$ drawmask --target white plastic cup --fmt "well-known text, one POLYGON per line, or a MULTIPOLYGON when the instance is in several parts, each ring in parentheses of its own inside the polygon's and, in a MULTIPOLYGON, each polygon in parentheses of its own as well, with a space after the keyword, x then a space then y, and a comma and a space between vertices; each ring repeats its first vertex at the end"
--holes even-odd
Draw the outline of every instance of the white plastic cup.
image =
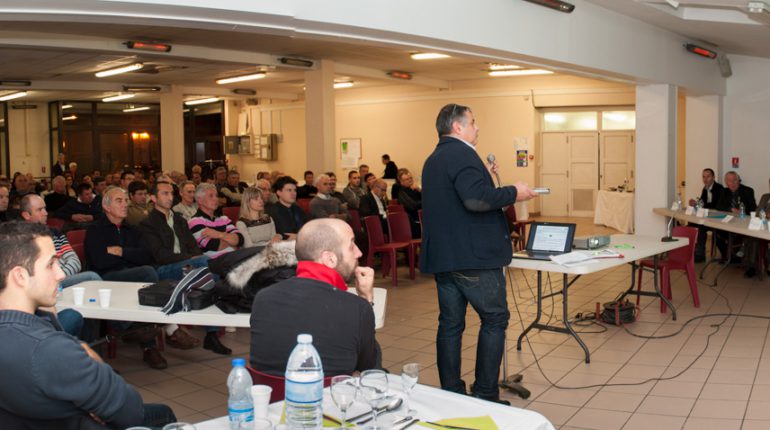
POLYGON ((708 216, 709 214, 709 210, 708 208, 704 208, 704 216, 708 216))
POLYGON ((755 218, 756 216, 756 211, 751 211, 750 214, 750 218, 755 218))
POLYGON ((272 422, 265 418, 258 418, 256 416, 253 422, 253 429, 256 430, 273 430, 273 427, 272 422))
POLYGON ((254 418, 268 418, 268 409, 272 388, 266 385, 253 385, 251 388, 251 392, 254 405, 254 418))
POLYGON ((98 291, 99 295, 99 299, 100 307, 103 308, 109 308, 110 306, 111 293, 111 289, 99 289, 98 291))
POLYGON ((83 287, 71 287, 71 288, 73 295, 73 303, 77 306, 81 306, 84 304, 85 288, 83 287))

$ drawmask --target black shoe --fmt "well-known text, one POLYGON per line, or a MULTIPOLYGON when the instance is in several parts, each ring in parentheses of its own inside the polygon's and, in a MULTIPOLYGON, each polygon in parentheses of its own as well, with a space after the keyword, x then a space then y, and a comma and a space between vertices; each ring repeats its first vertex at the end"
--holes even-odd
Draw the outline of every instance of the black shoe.
POLYGON ((701 263, 706 261, 705 256, 697 256, 697 254, 694 258, 694 262, 697 263, 701 263))
POLYGON ((756 272, 755 268, 751 267, 744 272, 744 277, 747 278, 752 278, 756 276, 756 272))
POLYGON ((162 369, 166 369, 168 366, 167 362, 157 349, 158 348, 150 348, 144 349, 143 354, 143 359, 151 368, 160 370, 162 369))
POLYGON ((489 397, 484 397, 477 395, 474 393, 470 396, 477 398, 491 402, 492 402, 508 406, 510 406, 510 402, 506 400, 500 399, 499 396, 489 397))
POLYGON ((221 343, 216 333, 207 333, 204 340, 203 347, 214 352, 215 353, 223 355, 231 355, 232 351, 221 343))

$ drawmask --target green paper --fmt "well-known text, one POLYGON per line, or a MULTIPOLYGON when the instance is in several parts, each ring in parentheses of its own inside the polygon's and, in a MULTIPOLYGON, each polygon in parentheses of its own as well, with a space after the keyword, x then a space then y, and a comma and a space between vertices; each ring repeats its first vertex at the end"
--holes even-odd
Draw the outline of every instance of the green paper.
MULTIPOLYGON (((488 416, 452 418, 434 421, 439 424, 477 429, 478 430, 499 430, 499 428, 491 417, 487 415, 488 416)), ((425 427, 441 430, 447 430, 446 428, 430 424, 420 421, 418 424, 425 427)))

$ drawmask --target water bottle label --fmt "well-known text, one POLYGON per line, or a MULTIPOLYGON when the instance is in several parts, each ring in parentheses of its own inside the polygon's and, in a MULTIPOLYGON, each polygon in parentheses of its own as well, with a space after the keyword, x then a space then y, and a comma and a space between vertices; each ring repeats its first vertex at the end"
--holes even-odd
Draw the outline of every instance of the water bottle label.
POLYGON ((285 385, 285 397, 287 401, 300 404, 304 403, 309 404, 319 402, 322 400, 323 394, 323 383, 321 379, 307 382, 300 382, 287 379, 285 385))
POLYGON ((232 408, 228 408, 229 422, 252 422, 254 418, 254 411, 253 406, 249 408, 238 409, 232 408))

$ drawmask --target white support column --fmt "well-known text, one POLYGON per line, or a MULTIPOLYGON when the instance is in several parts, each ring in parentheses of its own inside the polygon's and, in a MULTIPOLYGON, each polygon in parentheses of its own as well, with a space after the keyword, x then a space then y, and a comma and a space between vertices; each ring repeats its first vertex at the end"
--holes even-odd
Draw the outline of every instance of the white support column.
POLYGON ((327 60, 320 60, 318 70, 309 71, 305 73, 306 94, 305 107, 306 140, 307 168, 317 173, 336 170, 335 129, 334 72, 334 62, 327 60))
POLYGON ((173 84, 168 92, 160 94, 161 164, 164 171, 176 170, 184 173, 184 140, 183 95, 182 88, 173 84))
POLYGON ((676 123, 677 87, 670 85, 648 85, 636 87, 636 155, 635 168, 637 173, 635 203, 635 233, 641 235, 664 236, 666 227, 666 219, 651 212, 654 207, 669 207, 677 195, 676 172, 676 123))
POLYGON ((687 96, 686 123, 687 148, 686 161, 686 178, 687 186, 686 199, 693 198, 699 195, 703 187, 702 178, 702 170, 709 167, 715 171, 717 182, 722 183, 723 172, 721 168, 719 155, 721 126, 720 115, 721 96, 687 96))

